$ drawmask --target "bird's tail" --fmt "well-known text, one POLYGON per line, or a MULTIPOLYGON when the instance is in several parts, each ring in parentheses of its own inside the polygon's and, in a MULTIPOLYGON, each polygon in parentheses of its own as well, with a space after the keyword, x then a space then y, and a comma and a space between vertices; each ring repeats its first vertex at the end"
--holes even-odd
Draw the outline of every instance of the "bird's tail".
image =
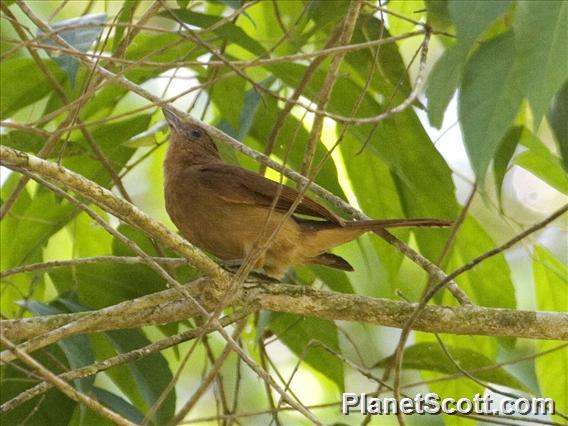
MULTIPOLYGON (((306 220, 297 220, 302 230, 302 243, 308 258, 315 258, 332 248, 352 240, 367 232, 387 228, 412 227, 446 227, 451 226, 453 222, 449 220, 425 218, 419 218, 417 219, 397 219, 363 220, 359 221, 345 222, 341 225, 329 222, 306 220)), ((330 259, 322 259, 327 262, 317 262, 333 266, 329 264, 330 259)))
POLYGON ((390 219, 368 220, 345 222, 345 228, 353 228, 369 230, 373 230, 379 228, 388 228, 411 227, 448 227, 452 225, 454 221, 441 219, 423 218, 418 218, 408 219, 405 218, 401 219, 390 219))

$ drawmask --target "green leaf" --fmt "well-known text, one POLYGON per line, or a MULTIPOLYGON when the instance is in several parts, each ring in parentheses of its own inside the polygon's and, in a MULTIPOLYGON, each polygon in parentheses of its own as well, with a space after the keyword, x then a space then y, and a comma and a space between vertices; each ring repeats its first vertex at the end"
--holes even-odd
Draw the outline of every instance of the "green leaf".
MULTIPOLYGON (((0 64, 0 116, 4 118, 9 116, 16 111, 37 101, 49 94, 52 89, 51 85, 32 59, 28 58, 15 58, 13 59, 3 60, 0 64)), ((57 81, 62 82, 65 75, 55 62, 49 60, 43 62, 50 73, 57 81)))
MULTIPOLYGON (((94 354, 89 339, 84 335, 74 335, 66 338, 57 342, 57 345, 60 346, 66 357, 70 368, 77 369, 94 363, 95 359, 94 354)), ((72 312, 76 312, 85 310, 70 301, 61 298, 49 305, 34 301, 25 302, 21 304, 38 316, 44 316, 72 312), (65 309, 58 309, 62 304, 65 309)), ((79 391, 87 393, 91 391, 95 378, 92 376, 79 379, 73 381, 76 387, 79 391)))
POLYGON ((346 16, 350 2, 346 0, 337 0, 333 2, 333 7, 329 7, 330 3, 320 1, 310 0, 308 3, 308 15, 317 25, 321 31, 325 31, 327 34, 331 34, 335 26, 346 16))
MULTIPOLYGON (((411 1, 407 0, 391 0, 388 4, 388 9, 397 13, 403 16, 407 16, 418 21, 421 21, 425 14, 425 2, 421 0, 419 1, 415 0, 411 1)), ((403 34, 415 30, 416 26, 414 23, 397 17, 391 16, 389 19, 389 30, 394 35, 403 34)))
MULTIPOLYGON (((135 150, 124 145, 124 142, 147 129, 151 118, 151 114, 144 114, 119 121, 115 121, 101 125, 91 130, 91 134, 93 138, 108 159, 114 170, 118 173, 135 152, 135 150)), ((82 148, 84 154, 64 159, 63 165, 105 187, 111 186, 112 180, 110 174, 96 157, 92 154, 92 150, 82 134, 77 133, 74 139, 72 150, 82 148)))
POLYGON ((535 135, 527 129, 523 128, 520 143, 529 149, 515 157, 514 162, 532 173, 559 191, 566 194, 568 191, 568 178, 562 168, 559 158, 553 154, 545 144, 535 135))
MULTIPOLYGON (((351 182, 351 188, 356 198, 356 202, 367 215, 373 218, 391 218, 404 217, 405 215, 395 182, 387 164, 376 155, 363 154, 357 155, 360 145, 352 135, 347 134, 344 141, 339 148, 342 155, 342 164, 338 165, 345 169, 345 176, 341 177, 351 182)), ((395 250, 388 244, 380 240, 373 239, 373 245, 378 257, 378 263, 373 263, 372 268, 374 272, 382 274, 376 278, 382 282, 394 283, 403 259, 402 254, 395 250)), ((387 285, 380 288, 386 292, 381 295, 391 298, 394 294, 394 288, 387 285)), ((408 230, 397 232, 397 236, 403 240, 407 240, 409 236, 408 230)))
MULTIPOLYGON (((534 252, 534 263, 533 261, 535 285, 537 293, 537 305, 539 310, 566 312, 568 311, 568 270, 567 266, 554 256, 546 249, 537 245, 534 252)), ((568 375, 565 376, 568 380, 568 375)))
POLYGON ((436 30, 446 30, 450 28, 452 24, 452 22, 449 11, 449 1, 431 0, 425 0, 426 7, 428 20, 436 30))
MULTIPOLYGON (((107 19, 106 12, 97 14, 87 15, 62 21, 50 25, 55 30, 59 30, 58 35, 73 47, 81 52, 87 52, 92 45, 99 37, 103 30, 102 26, 96 25, 105 23, 107 19), (67 27, 76 27, 68 30, 60 30, 67 27), (92 23, 96 26, 87 26, 92 23)), ((77 72, 80 62, 70 55, 49 49, 45 52, 63 69, 72 85, 74 85, 77 72)), ((46 45, 59 46, 56 42, 48 38, 43 41, 46 45)), ((38 31, 38 36, 42 35, 43 31, 38 31)))
POLYGON ((49 271, 49 275, 59 293, 63 293, 76 288, 80 303, 94 309, 98 309, 148 294, 163 288, 162 282, 143 265, 138 268, 123 268, 127 266, 139 266, 136 265, 98 264, 77 266, 71 269, 58 269, 49 271), (81 282, 81 286, 74 286, 76 282, 81 282), (147 281, 137 281, 143 278, 147 281))
POLYGON ((517 5, 513 24, 517 57, 521 71, 519 76, 522 89, 528 98, 534 117, 534 128, 536 129, 549 106, 555 93, 559 90, 568 78, 568 50, 566 46, 566 39, 568 32, 568 3, 563 1, 541 1, 537 2, 521 1, 517 5))
POLYGON ((310 269, 314 271, 318 278, 322 280, 331 290, 343 293, 354 293, 354 290, 345 272, 335 269, 321 266, 311 265, 310 269))
POLYGON ((515 60, 515 55, 513 35, 509 32, 481 46, 478 50, 470 59, 466 65, 458 103, 458 112, 465 143, 468 154, 477 178, 483 183, 486 171, 497 150, 500 141, 504 137, 515 117, 522 101, 522 96, 519 79, 519 70, 515 60))
MULTIPOLYGON (((485 369, 496 364, 495 361, 490 359, 483 354, 468 348, 446 345, 448 351, 461 368, 467 371, 480 380, 520 390, 527 390, 525 386, 503 368, 502 367, 481 371, 474 371, 478 369, 485 369)), ((406 369, 411 369, 432 371, 447 374, 460 374, 459 370, 449 358, 437 342, 425 342, 413 345, 405 349, 402 367, 406 369)), ((394 357, 390 356, 378 362, 375 366, 385 368, 391 365, 394 357)))
MULTIPOLYGON (((273 153, 276 157, 281 158, 287 157, 287 165, 295 170, 301 169, 304 156, 305 142, 308 138, 308 133, 300 121, 290 114, 289 114, 284 123, 277 141, 275 141, 273 153)), ((268 140, 279 111, 278 104, 274 98, 270 97, 265 97, 259 104, 256 110, 253 126, 251 128, 246 143, 258 150, 263 151, 268 140)), ((314 181, 338 196, 342 196, 343 192, 338 182, 336 169, 331 161, 327 161, 314 181)), ((319 163, 327 151, 323 145, 318 144, 313 162, 319 163)), ((249 159, 239 158, 243 163, 249 159)), ((254 167, 258 167, 255 162, 254 167)))
MULTIPOLYGON (((131 225, 127 224, 120 224, 117 229, 119 232, 138 245, 143 251, 151 256, 157 256, 158 254, 154 245, 153 244, 151 239, 143 232, 131 225)), ((113 238, 112 245, 112 249, 113 255, 120 256, 138 256, 133 250, 120 240, 113 238)))
MULTIPOLYGON (((533 267, 537 304, 538 310, 568 312, 568 270, 566 265, 552 255, 549 251, 537 245, 534 250, 534 258, 533 267)), ((535 358, 536 372, 542 396, 554 399, 556 404, 556 409, 560 412, 565 412, 568 407, 568 359, 568 347, 535 358)), ((559 342, 540 340, 536 342, 536 350, 540 352, 549 350, 559 346, 559 342)), ((559 417, 556 420, 562 423, 566 420, 559 417)))
POLYGON ((559 149, 561 156, 564 170, 568 172, 568 91, 568 81, 556 96, 548 113, 548 120, 558 143, 559 149))
MULTIPOLYGON (((39 395, 24 403, 15 409, 6 413, 2 413, 2 425, 53 426, 67 425, 71 418, 78 404, 56 389, 51 389, 45 393, 39 395)), ((2 390, 0 394, 0 401, 3 403, 15 397, 24 391, 42 382, 27 372, 28 367, 25 367, 19 362, 2 366, 2 390)), ((58 345, 53 345, 40 351, 36 351, 33 355, 34 359, 40 363, 50 371, 55 372, 60 372, 62 368, 68 369, 67 359, 58 345)))
MULTIPOLYGON (((240 46, 251 53, 257 56, 262 56, 267 53, 263 46, 256 40, 250 36, 241 28, 229 21, 228 21, 221 26, 212 30, 215 34, 230 43, 233 43, 240 46)), ((206 28, 214 25, 224 18, 216 16, 199 13, 183 9, 173 9, 157 14, 168 19, 173 19, 172 14, 179 20, 187 24, 202 28, 206 28)))
MULTIPOLYGON (((103 405, 111 409, 125 418, 137 424, 142 424, 145 416, 134 406, 122 398, 117 395, 99 387, 93 387, 90 394, 103 405)), ((112 426, 116 424, 92 410, 86 409, 85 405, 78 405, 68 426, 88 426, 92 425, 101 426, 112 426)))
MULTIPOLYGON (((82 211, 76 217, 67 227, 67 231, 72 240, 73 248, 73 255, 77 257, 81 257, 100 256, 109 254, 111 251, 112 236, 102 227, 97 223, 94 222, 92 218, 82 211)), ((103 211, 97 211, 102 218, 108 221, 108 215, 103 211)), ((97 207, 92 208, 97 209, 97 207)))
MULTIPOLYGON (((393 106, 407 98, 412 89, 406 66, 396 43, 389 43, 373 49, 380 49, 377 59, 375 56, 376 50, 368 49, 357 50, 349 53, 345 56, 344 62, 350 65, 349 75, 352 80, 357 82, 360 87, 364 87, 372 71, 374 76, 369 82, 367 91, 373 90, 377 92, 393 106)), ((352 43, 361 43, 390 37, 391 33, 385 28, 380 20, 370 14, 361 13, 352 38, 352 43)))
MULTIPOLYGON (((21 316, 21 308, 16 305, 17 301, 30 297, 40 297, 43 290, 43 278, 26 274, 27 275, 16 275, 2 279, 2 294, 0 298, 0 304, 2 313, 9 317, 21 316)), ((19 196, 7 215, 0 223, 0 264, 0 269, 5 270, 17 265, 13 263, 15 260, 11 258, 9 250, 15 243, 18 238, 17 230, 20 223, 31 203, 32 198, 28 192, 29 186, 20 192, 19 196)), ((14 189, 21 176, 16 173, 11 173, 1 187, 2 202, 4 202, 14 189)), ((41 262, 43 258, 41 250, 36 250, 27 257, 29 263, 36 262, 41 262)))
POLYGON ((238 132, 240 116, 242 112, 245 93, 246 81, 239 76, 231 76, 233 77, 226 78, 217 83, 211 92, 210 96, 218 110, 222 119, 230 125, 232 132, 235 132, 235 137, 237 137, 236 131, 238 132))
POLYGON ((216 0, 218 1, 230 7, 235 10, 239 9, 242 5, 242 4, 241 0, 216 0))
POLYGON ((132 1, 127 1, 123 2, 122 8, 118 14, 117 22, 122 25, 116 26, 115 33, 113 40, 113 45, 112 50, 114 53, 122 40, 124 32, 127 27, 124 25, 131 21, 137 8, 140 3, 140 0, 134 0, 132 1))
POLYGON ((549 153, 545 155, 531 151, 526 151, 515 157, 514 162, 518 165, 522 167, 541 179, 548 184, 564 194, 568 194, 568 178, 561 165, 560 159, 549 153))
POLYGON ((93 387, 93 393, 96 399, 106 406, 127 419, 137 424, 142 424, 145 416, 134 406, 120 397, 104 389, 97 387, 93 387))
POLYGON ((76 209, 67 202, 61 202, 57 197, 47 190, 38 188, 29 205, 15 220, 2 225, 2 261, 3 265, 9 267, 29 263, 31 258, 42 249, 50 237, 75 216, 76 209))
POLYGON ((431 125, 439 129, 442 125, 445 111, 455 92, 461 80, 464 64, 469 50, 463 48, 457 44, 448 48, 436 63, 427 81, 426 95, 428 100, 428 117, 431 125))
MULTIPOLYGON (((242 108, 240 114, 238 126, 238 139, 243 140, 249 132, 253 124, 257 109, 261 100, 261 95, 255 87, 245 91, 242 108)), ((261 87, 269 87, 275 79, 271 77, 259 83, 261 87)))
POLYGON ((502 184, 510 161, 520 140, 523 128, 519 126, 511 128, 499 144, 497 151, 494 158, 493 167, 495 184, 498 195, 498 199, 500 206, 502 199, 501 195, 502 191, 502 184))
MULTIPOLYGON (((35 154, 37 154, 45 144, 46 140, 46 137, 31 133, 27 131, 19 130, 12 130, 0 135, 0 144, 6 146, 16 149, 35 154)), ((79 155, 85 152, 85 147, 76 146, 76 145, 67 146, 67 147, 64 151, 58 150, 54 150, 45 158, 60 158, 79 155)))
POLYGON ((448 2, 448 9, 456 30, 458 39, 457 43, 447 48, 441 58, 437 61, 431 74, 428 79, 428 84, 426 93, 428 100, 428 115, 431 124, 437 128, 441 127, 445 111, 451 99, 461 80, 465 62, 474 43, 482 34, 510 5, 511 1, 497 1, 493 2, 483 1, 470 1, 466 3, 454 0, 448 2))
POLYGON ((282 313, 271 313, 269 327, 287 347, 306 363, 316 370, 322 373, 338 386, 340 391, 344 389, 344 377, 343 362, 333 354, 319 346, 315 345, 306 350, 309 343, 314 341, 318 341, 326 345, 340 354, 339 342, 336 325, 331 321, 324 320, 313 317, 301 317, 294 315, 282 313))
MULTIPOLYGON (((140 295, 150 293, 162 289, 164 285, 164 280, 152 269, 145 265, 114 265, 115 270, 114 275, 116 279, 121 281, 122 285, 129 292, 141 292, 140 295)), ((151 239, 143 232, 133 226, 126 224, 122 224, 118 226, 118 231, 134 242, 146 253, 152 256, 158 256, 159 254, 151 239)), ((188 282, 196 278, 200 274, 196 268, 189 266, 175 268, 178 281, 183 282, 188 282)), ((137 253, 128 247, 121 241, 113 238, 112 245, 112 254, 116 256, 137 256, 137 253)), ((177 254, 168 250, 164 250, 164 255, 170 257, 177 257, 177 254)))
POLYGON ((451 18, 457 33, 458 40, 467 50, 482 35, 485 30, 503 14, 512 2, 510 0, 488 1, 483 1, 477 0, 465 2, 458 0, 449 0, 448 7, 451 18))
MULTIPOLYGON (((470 294, 473 293, 475 302, 481 306, 508 308, 516 308, 515 289, 511 280, 511 274, 509 266, 503 254, 500 254, 486 260, 456 279, 458 283, 469 284, 470 294)), ((460 263, 464 264, 493 248, 497 245, 474 217, 468 216, 461 227, 456 240, 456 247, 461 257, 460 263)))
MULTIPOLYGON (((128 367, 137 385, 136 391, 139 391, 147 405, 142 411, 146 411, 150 407, 154 405, 163 392, 173 379, 173 377, 166 360, 161 353, 155 353, 128 364, 128 367)), ((151 343, 141 331, 135 330, 116 330, 105 333, 119 353, 127 352, 147 345, 151 343)), ((167 424, 171 419, 175 413, 175 406, 176 400, 175 387, 167 394, 167 396, 156 412, 154 419, 157 424, 167 424)))

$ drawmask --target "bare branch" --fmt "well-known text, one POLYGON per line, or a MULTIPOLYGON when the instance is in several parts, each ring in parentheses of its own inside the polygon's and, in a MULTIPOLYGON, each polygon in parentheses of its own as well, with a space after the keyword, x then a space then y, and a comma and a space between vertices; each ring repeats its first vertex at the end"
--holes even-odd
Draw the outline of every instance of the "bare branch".
MULTIPOLYGON (((148 262, 140 256, 95 256, 93 257, 80 258, 72 259, 51 261, 24 265, 0 272, 0 278, 5 278, 14 274, 27 273, 62 268, 101 263, 139 264, 145 264, 148 262)), ((188 265, 188 260, 181 258, 154 257, 152 258, 155 262, 175 266, 188 265)))
MULTIPOLYGON (((66 381, 70 381, 80 378, 91 376, 119 365, 135 361, 149 355, 190 340, 194 339, 202 334, 204 330, 200 327, 154 342, 146 346, 127 352, 126 352, 96 363, 63 373, 59 377, 66 381)), ((53 387, 52 383, 46 382, 42 382, 33 387, 28 389, 0 406, 0 413, 8 412, 25 402, 53 387)), ((219 319, 221 325, 226 326, 249 315, 249 311, 244 309, 219 319)), ((211 323, 205 331, 208 333, 217 330, 211 323)))
MULTIPOLYGON (((248 283, 236 296, 235 305, 258 309, 316 317, 325 319, 353 321, 398 328, 402 328, 414 312, 418 304, 335 292, 288 284, 276 284, 248 283)), ((532 311, 471 306, 445 306, 427 305, 417 317, 412 329, 420 331, 464 335, 507 336, 538 339, 568 340, 568 313, 558 312, 532 311)), ((79 333, 87 333, 168 323, 182 320, 199 314, 194 305, 175 289, 168 289, 96 311, 104 321, 93 318, 83 322, 80 326, 58 337, 62 338, 79 333)), ((73 321, 77 322, 93 312, 75 313, 0 321, 0 329, 9 339, 28 338, 43 334, 56 327, 73 321)), ((215 306, 215 302, 203 297, 203 289, 211 285, 210 279, 203 278, 184 286, 207 309, 215 306)), ((51 339, 40 346, 52 343, 51 339)))
POLYGON ((118 414, 102 405, 94 399, 80 392, 68 383, 50 371, 26 353, 20 350, 8 339, 0 334, 0 341, 12 351, 16 357, 32 369, 45 380, 51 383, 70 398, 85 405, 98 414, 112 421, 114 424, 126 426, 135 426, 135 424, 129 421, 118 414))

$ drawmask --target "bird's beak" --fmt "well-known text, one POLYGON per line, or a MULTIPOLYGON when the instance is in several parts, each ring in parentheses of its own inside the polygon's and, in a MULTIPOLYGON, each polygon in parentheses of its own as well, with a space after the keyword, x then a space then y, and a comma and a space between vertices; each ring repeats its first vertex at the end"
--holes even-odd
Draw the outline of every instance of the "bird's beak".
POLYGON ((162 111, 166 119, 166 120, 172 129, 176 129, 177 130, 181 129, 182 125, 182 122, 180 118, 172 112, 165 107, 161 109, 163 110, 162 111))

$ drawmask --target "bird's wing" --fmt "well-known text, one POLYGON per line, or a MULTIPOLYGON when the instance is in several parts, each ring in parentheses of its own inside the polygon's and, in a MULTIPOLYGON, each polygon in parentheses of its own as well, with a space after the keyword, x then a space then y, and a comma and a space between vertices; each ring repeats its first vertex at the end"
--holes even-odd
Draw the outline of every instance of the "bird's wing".
MULTIPOLYGON (((199 167, 199 180, 201 184, 226 201, 241 204, 251 204, 270 207, 274 199, 280 191, 275 207, 277 211, 287 212, 298 196, 298 191, 293 188, 279 184, 258 174, 239 167, 225 164, 210 164, 199 167)), ((342 221, 339 217, 311 198, 304 196, 300 204, 296 208, 294 212, 325 219, 342 226, 342 221)))

